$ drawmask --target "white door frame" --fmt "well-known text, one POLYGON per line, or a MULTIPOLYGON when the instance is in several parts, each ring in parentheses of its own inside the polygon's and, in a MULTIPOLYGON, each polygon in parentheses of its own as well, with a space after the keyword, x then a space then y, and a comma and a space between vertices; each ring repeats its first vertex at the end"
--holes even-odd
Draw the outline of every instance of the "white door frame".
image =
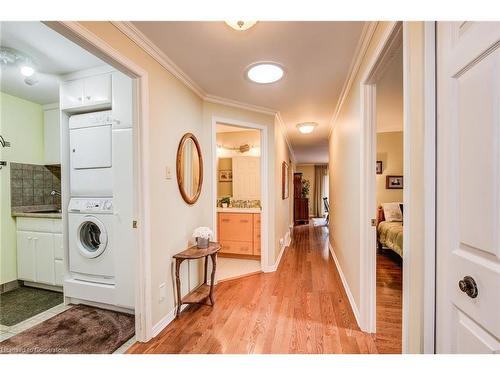
POLYGON ((133 130, 134 134, 133 140, 134 148, 134 216, 138 222, 137 235, 138 253, 136 265, 135 312, 135 329, 137 341, 148 342, 152 337, 151 276, 150 245, 150 225, 149 220, 150 214, 149 179, 149 154, 147 153, 149 136, 149 100, 148 73, 141 67, 82 26, 77 22, 64 22, 52 21, 43 23, 95 55, 133 79, 134 89, 134 114, 135 118, 133 130))
POLYGON ((216 203, 217 195, 217 180, 216 176, 217 166, 217 152, 216 129, 217 123, 221 123, 251 129, 255 129, 260 131, 261 141, 261 153, 260 157, 261 171, 261 245, 261 268, 264 273, 269 269, 268 263, 269 255, 269 239, 268 226, 270 214, 268 179, 268 135, 267 133, 268 127, 263 125, 232 119, 215 116, 212 116, 211 129, 212 168, 212 214, 215 238, 217 238, 217 207, 216 203))
MULTIPOLYGON (((361 144, 361 195, 360 200, 361 216, 361 229, 360 233, 361 253, 360 261, 361 273, 360 325, 362 330, 369 332, 376 332, 376 229, 371 222, 376 211, 376 185, 375 172, 376 150, 376 81, 402 32, 403 50, 404 140, 404 174, 406 182, 411 180, 410 149, 409 145, 411 141, 409 103, 410 105, 409 66, 409 47, 406 22, 392 22, 381 39, 361 81, 361 111, 362 115, 361 144)), ((426 284, 423 291, 423 307, 424 317, 423 337, 425 353, 434 353, 435 279, 435 128, 435 22, 426 22, 424 34, 425 52, 424 60, 425 130, 425 139, 424 174, 426 189, 424 208, 425 231, 424 236, 424 279, 426 284)), ((402 343, 403 353, 408 353, 409 307, 411 260, 411 251, 409 242, 410 218, 408 210, 404 210, 403 295, 403 312, 402 343)), ((411 207, 411 198, 410 184, 405 184, 403 191, 405 207, 411 207)))

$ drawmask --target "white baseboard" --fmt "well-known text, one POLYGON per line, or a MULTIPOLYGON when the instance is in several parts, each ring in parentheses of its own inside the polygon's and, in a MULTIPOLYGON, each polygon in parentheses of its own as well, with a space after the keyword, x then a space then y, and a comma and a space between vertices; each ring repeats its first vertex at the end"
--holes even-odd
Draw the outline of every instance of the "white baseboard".
POLYGON ((330 252, 334 261, 340 276, 343 285, 354 315, 357 323, 359 327, 361 327, 360 322, 360 313, 353 296, 351 292, 347 281, 340 266, 340 264, 337 258, 333 248, 330 242, 328 242, 330 252))
POLYGON ((288 230, 285 234, 284 239, 283 237, 283 242, 280 249, 280 253, 277 258, 276 262, 272 265, 264 267, 263 267, 262 271, 266 273, 273 272, 274 272, 278 269, 281 259, 286 248, 290 245, 291 241, 291 237, 290 230, 288 230))
MULTIPOLYGON (((169 311, 165 316, 152 327, 151 334, 151 338, 154 338, 174 320, 176 316, 176 306, 174 306, 174 308, 169 311)), ((186 308, 189 306, 185 304, 181 306, 181 312, 186 308)))

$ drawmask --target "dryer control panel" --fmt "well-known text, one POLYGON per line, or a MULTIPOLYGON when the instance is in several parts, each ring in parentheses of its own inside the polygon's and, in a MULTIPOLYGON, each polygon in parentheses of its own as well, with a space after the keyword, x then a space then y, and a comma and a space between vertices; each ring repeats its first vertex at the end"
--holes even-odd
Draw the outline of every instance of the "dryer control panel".
POLYGON ((96 213, 113 213, 113 202, 112 198, 72 198, 70 201, 68 210, 69 212, 96 213))

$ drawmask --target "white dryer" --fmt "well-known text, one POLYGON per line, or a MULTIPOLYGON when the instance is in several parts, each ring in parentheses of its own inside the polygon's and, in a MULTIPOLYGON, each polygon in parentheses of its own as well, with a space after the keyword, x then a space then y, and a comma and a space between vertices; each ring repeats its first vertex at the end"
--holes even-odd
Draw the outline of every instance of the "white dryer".
POLYGON ((111 111, 102 111, 71 116, 69 122, 70 164, 70 189, 72 197, 113 197, 113 190, 112 151, 112 129, 113 123, 111 111))
POLYGON ((107 284, 115 284, 115 270, 113 250, 113 201, 109 198, 72 198, 69 203, 68 224, 69 246, 69 269, 72 279, 107 284))

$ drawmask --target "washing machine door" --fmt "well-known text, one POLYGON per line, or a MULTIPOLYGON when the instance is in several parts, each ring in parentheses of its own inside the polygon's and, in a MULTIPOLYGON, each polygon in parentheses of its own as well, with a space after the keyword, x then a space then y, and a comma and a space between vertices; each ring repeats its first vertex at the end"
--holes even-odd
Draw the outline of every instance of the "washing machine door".
POLYGON ((95 258, 101 255, 106 249, 108 238, 105 226, 102 222, 95 217, 91 216, 85 216, 78 228, 77 233, 77 239, 78 249, 82 256, 89 258, 95 258))

